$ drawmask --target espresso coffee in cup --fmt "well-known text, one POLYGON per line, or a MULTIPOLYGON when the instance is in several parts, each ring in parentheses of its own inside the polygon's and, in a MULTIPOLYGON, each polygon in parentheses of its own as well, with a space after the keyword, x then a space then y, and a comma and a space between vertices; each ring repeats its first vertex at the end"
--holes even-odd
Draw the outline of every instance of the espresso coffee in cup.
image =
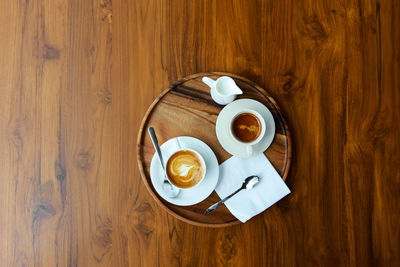
POLYGON ((253 142, 254 141, 260 136, 262 127, 260 120, 257 116, 251 113, 246 112, 240 114, 233 120, 232 125, 232 131, 235 137, 242 142, 247 143, 253 142))
POLYGON ((253 155, 253 146, 260 142, 264 136, 266 131, 266 126, 265 121, 261 115, 257 111, 250 109, 243 109, 237 111, 232 117, 230 125, 230 132, 232 139, 236 142, 241 145, 241 148, 246 150, 246 153, 248 157, 253 155))
POLYGON ((192 150, 187 149, 183 149, 178 151, 171 155, 167 162, 166 167, 166 174, 170 182, 177 187, 185 189, 193 187, 202 181, 205 175, 206 168, 204 160, 199 153, 192 150))

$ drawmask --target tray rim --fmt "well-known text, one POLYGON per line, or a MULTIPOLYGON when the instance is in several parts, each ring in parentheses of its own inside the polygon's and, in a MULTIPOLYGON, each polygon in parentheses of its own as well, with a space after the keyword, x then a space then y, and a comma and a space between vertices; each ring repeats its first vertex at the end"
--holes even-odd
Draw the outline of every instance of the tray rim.
POLYGON ((160 200, 147 180, 143 165, 143 162, 141 158, 141 141, 143 137, 144 126, 157 103, 171 90, 178 85, 195 78, 212 74, 222 76, 229 76, 244 81, 257 89, 274 105, 284 124, 287 138, 288 147, 286 155, 286 164, 282 178, 285 181, 288 175, 291 164, 292 144, 291 135, 288 124, 274 98, 264 89, 254 82, 243 77, 235 74, 223 72, 202 72, 189 75, 173 83, 166 89, 162 91, 147 109, 142 119, 138 133, 136 145, 137 147, 137 161, 140 175, 148 191, 157 204, 174 217, 192 225, 204 227, 217 228, 231 226, 240 224, 242 223, 238 219, 224 223, 204 223, 189 219, 176 213, 160 200))

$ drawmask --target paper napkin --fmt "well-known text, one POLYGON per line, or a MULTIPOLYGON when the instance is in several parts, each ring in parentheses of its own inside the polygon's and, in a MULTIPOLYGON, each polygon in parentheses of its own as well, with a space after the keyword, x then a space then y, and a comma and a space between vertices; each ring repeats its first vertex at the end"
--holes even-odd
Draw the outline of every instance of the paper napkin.
POLYGON ((244 189, 225 202, 225 204, 232 214, 241 221, 245 222, 254 216, 262 212, 291 192, 265 155, 261 154, 248 158, 241 158, 234 156, 224 162, 220 166, 220 176, 219 181, 215 190, 221 199, 227 196, 239 188, 240 188, 245 178, 252 175, 256 175, 260 177, 260 181, 250 190, 244 189))

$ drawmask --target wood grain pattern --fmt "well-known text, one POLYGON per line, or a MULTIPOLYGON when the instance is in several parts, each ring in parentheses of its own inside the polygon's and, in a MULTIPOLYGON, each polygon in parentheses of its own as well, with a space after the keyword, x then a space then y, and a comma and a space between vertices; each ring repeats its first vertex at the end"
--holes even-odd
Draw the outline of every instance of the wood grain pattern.
POLYGON ((177 136, 191 136, 201 140, 212 148, 220 164, 231 157, 219 143, 215 133, 215 126, 218 115, 224 106, 219 105, 212 100, 210 93, 210 88, 201 81, 202 77, 206 76, 215 80, 222 76, 231 76, 244 93, 237 98, 248 98, 256 100, 264 104, 271 112, 275 122, 275 136, 272 143, 265 153, 268 158, 285 181, 289 172, 291 157, 291 141, 289 128, 279 108, 273 98, 262 88, 245 78, 228 73, 216 72, 194 74, 174 83, 159 96, 151 105, 145 115, 139 131, 137 144, 138 164, 139 170, 145 184, 154 200, 174 216, 184 221, 198 226, 223 227, 234 225, 240 223, 229 211, 226 207, 222 206, 211 214, 205 216, 204 212, 209 206, 221 200, 215 192, 205 200, 195 205, 184 207, 177 206, 169 203, 159 196, 155 190, 150 177, 150 164, 155 151, 147 130, 151 126, 155 127, 157 136, 161 144, 168 140, 177 136))
POLYGON ((266 0, 245 1, 233 0, 165 1, 81 0, 16 0, 0 2, 0 261, 2 266, 336 266, 400 266, 400 137, 400 22, 400 2, 395 0, 284 0, 280 1, 266 0), (156 97, 173 82, 191 74, 212 71, 223 71, 243 76, 265 88, 278 103, 290 127, 293 144, 293 155, 290 171, 286 181, 293 193, 246 224, 214 229, 189 225, 168 214, 154 202, 141 179, 136 162, 136 139, 144 113, 156 97))

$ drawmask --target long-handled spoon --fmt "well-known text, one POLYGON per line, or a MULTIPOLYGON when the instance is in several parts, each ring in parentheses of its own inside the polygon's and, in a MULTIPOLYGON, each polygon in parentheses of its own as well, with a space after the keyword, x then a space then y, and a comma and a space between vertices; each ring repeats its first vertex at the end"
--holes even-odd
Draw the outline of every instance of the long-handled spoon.
POLYGON ((164 172, 164 175, 163 188, 167 195, 172 198, 176 197, 179 193, 180 189, 172 185, 169 181, 166 176, 166 171, 165 169, 161 151, 159 145, 155 132, 153 127, 149 127, 148 130, 152 141, 158 156, 161 165, 164 172))
POLYGON ((259 177, 257 176, 248 176, 244 181, 241 187, 237 190, 228 196, 216 203, 210 206, 205 212, 205 214, 208 214, 212 212, 216 209, 226 201, 243 189, 252 189, 259 181, 259 177))

